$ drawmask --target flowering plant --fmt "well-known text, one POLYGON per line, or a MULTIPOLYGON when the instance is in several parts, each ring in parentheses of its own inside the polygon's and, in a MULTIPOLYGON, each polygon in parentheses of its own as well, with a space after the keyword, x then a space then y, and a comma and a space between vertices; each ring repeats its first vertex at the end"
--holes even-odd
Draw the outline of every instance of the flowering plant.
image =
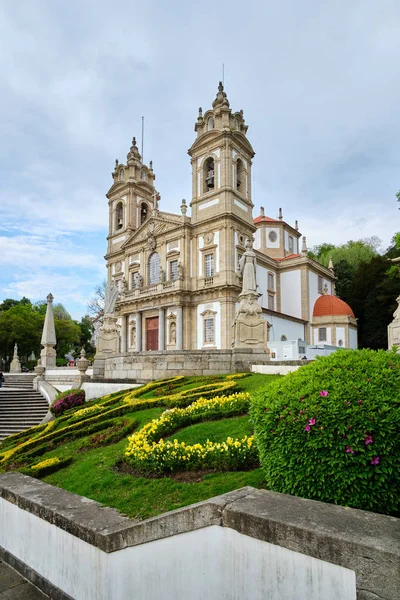
POLYGON ((50 411, 57 417, 61 416, 65 411, 77 406, 84 404, 85 400, 85 391, 81 389, 71 389, 57 395, 57 396, 50 408, 50 411))
POLYGON ((270 488, 277 491, 388 514, 396 514, 400 509, 400 356, 392 352, 365 350, 341 350, 327 357, 323 357, 274 383, 255 397, 251 410, 261 462, 270 488))
POLYGON ((225 441, 218 443, 214 443, 207 440, 205 444, 198 444, 188 445, 175 439, 171 441, 162 439, 162 435, 169 435, 178 428, 203 420, 209 420, 246 413, 249 407, 250 397, 248 393, 240 393, 209 399, 201 398, 186 408, 175 408, 164 411, 160 418, 153 420, 128 439, 128 446, 125 453, 125 460, 141 472, 147 473, 152 472, 157 474, 179 470, 187 470, 211 468, 217 468, 221 470, 240 469, 247 469, 257 465, 257 453, 253 436, 246 436, 241 440, 229 438, 225 441))

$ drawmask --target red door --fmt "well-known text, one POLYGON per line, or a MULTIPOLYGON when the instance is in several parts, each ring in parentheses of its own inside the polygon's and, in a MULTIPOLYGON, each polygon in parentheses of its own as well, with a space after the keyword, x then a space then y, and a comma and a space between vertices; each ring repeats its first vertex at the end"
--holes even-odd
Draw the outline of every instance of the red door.
POLYGON ((158 329, 159 317, 155 317, 151 318, 146 318, 146 350, 158 350, 158 329))

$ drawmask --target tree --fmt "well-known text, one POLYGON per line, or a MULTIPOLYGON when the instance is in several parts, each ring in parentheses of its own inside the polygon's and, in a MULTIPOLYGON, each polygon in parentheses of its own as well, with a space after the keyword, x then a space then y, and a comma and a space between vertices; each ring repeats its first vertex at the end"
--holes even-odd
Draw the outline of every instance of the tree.
POLYGON ((88 310, 89 316, 92 317, 92 322, 96 322, 101 325, 103 320, 104 310, 105 291, 107 284, 106 279, 100 284, 96 285, 94 289, 94 295, 89 302, 87 306, 88 310))
POLYGON ((81 320, 79 324, 81 332, 79 342, 74 344, 74 349, 73 354, 76 359, 80 356, 81 349, 84 348, 86 354, 89 359, 93 358, 94 352, 95 354, 95 349, 91 342, 93 334, 94 329, 92 320, 89 315, 85 315, 81 320))
POLYGON ((396 195, 397 201, 400 202, 400 190, 396 195))
POLYGON ((18 302, 8 309, 0 311, 0 357, 8 364, 12 360, 14 344, 18 344, 19 357, 24 361, 28 359, 29 356, 33 351, 37 357, 40 351, 40 343, 44 320, 44 316, 34 310, 31 304, 22 304, 18 302))
POLYGON ((5 299, 0 305, 0 311, 4 311, 8 310, 14 306, 17 306, 18 304, 22 305, 26 305, 31 304, 30 300, 28 298, 24 297, 20 300, 10 299, 5 299))

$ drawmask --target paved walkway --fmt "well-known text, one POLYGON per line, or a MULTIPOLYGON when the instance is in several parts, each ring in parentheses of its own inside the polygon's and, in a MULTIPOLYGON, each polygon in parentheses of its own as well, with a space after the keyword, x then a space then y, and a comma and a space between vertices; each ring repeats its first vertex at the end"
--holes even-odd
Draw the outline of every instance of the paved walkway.
POLYGON ((48 600, 48 596, 45 595, 10 567, 0 560, 0 600, 48 600))

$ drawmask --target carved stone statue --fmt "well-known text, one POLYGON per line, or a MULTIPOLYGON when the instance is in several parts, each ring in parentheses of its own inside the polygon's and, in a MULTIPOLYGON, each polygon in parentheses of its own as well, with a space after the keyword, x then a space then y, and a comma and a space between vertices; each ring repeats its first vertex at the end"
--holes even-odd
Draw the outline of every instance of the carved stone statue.
POLYGON ((143 288, 143 278, 140 273, 141 272, 138 272, 137 281, 137 288, 139 289, 143 288))
POLYGON ((256 256, 254 251, 252 247, 252 243, 250 239, 246 239, 246 250, 239 262, 239 269, 242 276, 242 293, 250 291, 255 293, 257 292, 256 271, 256 256))
POLYGON ((122 294, 126 294, 128 291, 128 284, 124 275, 121 280, 121 292, 122 294))
POLYGON ((130 339, 130 344, 131 348, 135 348, 136 350, 136 324, 134 321, 131 326, 130 339))
POLYGON ((160 273, 159 277, 160 283, 164 283, 166 278, 164 269, 160 266, 160 273))
POLYGON ((10 365, 10 373, 21 373, 21 366, 18 355, 18 347, 16 342, 14 346, 14 351, 13 358, 10 365))
POLYGON ((259 294, 257 291, 256 272, 256 255, 252 247, 252 241, 248 239, 246 242, 246 251, 239 261, 239 266, 242 277, 242 291, 239 296, 240 303, 234 324, 234 348, 252 348, 266 353, 267 360, 269 356, 269 351, 267 347, 268 329, 268 325, 261 315, 262 309, 258 302, 259 294))
POLYGON ((105 295, 104 310, 104 314, 114 314, 115 305, 119 294, 119 292, 113 281, 111 281, 106 285, 105 295))
POLYGON ((400 352, 400 296, 398 296, 397 299, 398 306, 393 314, 394 319, 388 326, 388 346, 390 350, 394 347, 397 347, 397 352, 400 352))
POLYGON ((182 280, 183 278, 183 267, 180 261, 179 261, 177 266, 178 272, 178 279, 182 280))
POLYGON ((176 325, 175 321, 172 321, 170 327, 170 343, 172 344, 176 344, 176 325))

